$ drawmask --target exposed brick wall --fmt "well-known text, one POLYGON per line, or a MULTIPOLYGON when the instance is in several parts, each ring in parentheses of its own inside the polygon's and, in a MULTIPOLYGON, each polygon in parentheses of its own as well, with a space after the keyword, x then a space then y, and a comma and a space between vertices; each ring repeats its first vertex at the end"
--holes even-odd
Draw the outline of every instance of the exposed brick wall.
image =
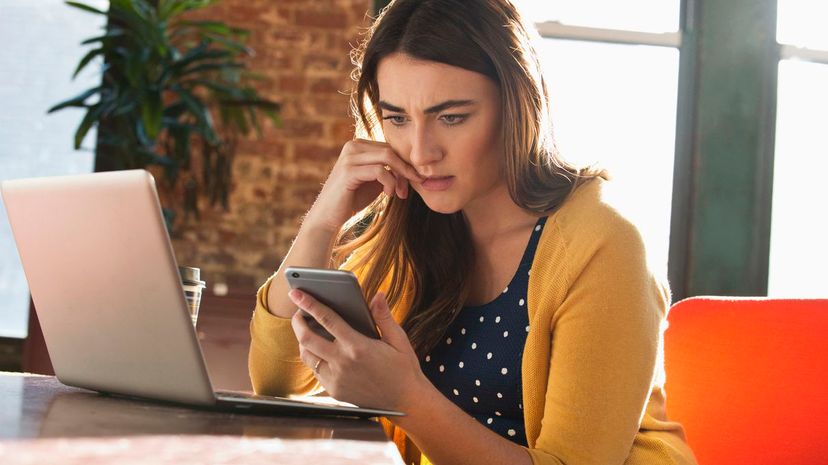
POLYGON ((344 143, 353 136, 353 124, 348 114, 348 92, 351 88, 349 52, 369 23, 372 0, 223 0, 214 6, 198 13, 200 18, 218 19, 252 31, 247 44, 257 53, 249 62, 250 69, 267 77, 258 87, 263 96, 281 103, 282 128, 278 128, 266 121, 261 139, 252 136, 239 144, 234 165, 234 179, 228 212, 200 203, 201 221, 178 223, 173 243, 179 264, 200 267, 211 291, 218 282, 227 283, 231 294, 253 292, 279 265, 298 229, 301 217, 311 205, 344 143))

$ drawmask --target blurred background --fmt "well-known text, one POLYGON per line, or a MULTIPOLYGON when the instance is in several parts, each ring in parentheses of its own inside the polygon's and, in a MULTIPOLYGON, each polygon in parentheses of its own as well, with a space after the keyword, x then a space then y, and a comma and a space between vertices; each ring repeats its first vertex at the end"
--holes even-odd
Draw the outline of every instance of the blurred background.
MULTIPOLYGON (((653 268, 669 277, 674 301, 694 295, 828 297, 828 187, 819 177, 828 171, 828 5, 804 0, 607 0, 516 1, 540 35, 539 50, 551 94, 558 145, 567 159, 609 167, 624 195, 624 209, 639 223, 652 253, 653 268)), ((217 101, 206 98, 203 110, 211 113, 224 142, 213 146, 223 168, 207 163, 211 156, 160 121, 175 154, 177 180, 162 188, 162 201, 169 210, 172 241, 179 264, 200 267, 207 283, 198 327, 211 374, 220 388, 246 388, 247 327, 257 288, 277 267, 346 140, 353 137, 347 94, 351 89, 349 53, 385 0, 221 0, 188 2, 206 6, 183 12, 177 20, 198 23, 211 32, 214 41, 236 50, 244 49, 238 64, 252 93, 225 94, 249 103, 253 96, 258 132, 248 111, 243 127, 235 113, 219 113, 217 101), (242 45, 235 49, 216 38, 225 33, 242 45)), ((108 0, 85 0, 88 11, 57 0, 0 0, 0 179, 80 173, 113 168, 105 148, 112 124, 90 122, 75 148, 76 132, 88 108, 71 107, 47 114, 48 109, 85 90, 106 84, 115 63, 105 53, 94 54, 73 80, 72 76, 85 55, 103 42, 81 45, 84 40, 113 33, 123 18, 113 18, 108 0)), ((0 369, 49 372, 50 366, 2 203, 0 204, 0 369)), ((160 177, 170 168, 161 163, 149 167, 160 177)), ((193 109, 193 121, 207 122, 193 109)))

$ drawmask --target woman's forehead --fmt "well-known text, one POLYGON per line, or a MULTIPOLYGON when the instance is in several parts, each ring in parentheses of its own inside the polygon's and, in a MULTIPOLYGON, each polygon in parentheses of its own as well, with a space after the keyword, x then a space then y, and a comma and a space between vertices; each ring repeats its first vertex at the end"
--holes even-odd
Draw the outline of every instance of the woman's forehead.
POLYGON ((399 106, 412 105, 423 108, 448 100, 483 100, 496 97, 496 86, 486 77, 481 74, 461 68, 433 61, 417 59, 401 53, 395 53, 384 58, 379 62, 377 73, 377 82, 382 100, 399 106))

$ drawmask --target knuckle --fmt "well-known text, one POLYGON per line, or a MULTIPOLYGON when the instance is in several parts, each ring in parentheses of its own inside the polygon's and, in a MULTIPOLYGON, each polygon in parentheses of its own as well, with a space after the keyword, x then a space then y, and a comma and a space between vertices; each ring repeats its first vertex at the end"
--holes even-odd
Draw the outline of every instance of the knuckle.
POLYGON ((365 359, 368 354, 368 352, 365 348, 361 347, 355 347, 352 352, 353 361, 358 364, 359 360, 361 360, 365 359))
POLYGON ((333 319, 329 313, 323 313, 315 319, 325 328, 329 328, 333 327, 334 323, 333 319))
POLYGON ((357 366, 353 358, 349 355, 342 358, 339 362, 340 369, 345 373, 352 373, 356 370, 357 366))
MULTIPOLYGON (((307 344, 310 340, 311 336, 307 330, 301 329, 298 334, 297 332, 296 338, 300 345, 300 348, 303 346, 307 345, 307 344)), ((302 353, 300 349, 300 354, 302 353)))
POLYGON ((340 159, 345 163, 350 162, 352 156, 356 154, 358 150, 353 141, 348 141, 343 147, 340 153, 340 159))
POLYGON ((357 346, 349 346, 345 351, 344 364, 353 364, 364 358, 365 354, 365 350, 361 347, 357 346))

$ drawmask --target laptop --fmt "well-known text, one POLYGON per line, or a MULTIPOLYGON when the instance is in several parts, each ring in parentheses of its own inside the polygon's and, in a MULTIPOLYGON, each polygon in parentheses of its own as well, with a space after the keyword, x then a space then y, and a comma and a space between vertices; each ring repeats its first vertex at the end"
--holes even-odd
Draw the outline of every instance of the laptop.
POLYGON ((220 410, 247 411, 281 414, 359 417, 398 416, 404 414, 394 411, 360 407, 332 401, 271 397, 235 392, 214 392, 181 285, 177 265, 162 215, 153 176, 142 169, 78 175, 3 181, 0 185, 11 227, 56 376, 63 384, 108 393, 220 410))

